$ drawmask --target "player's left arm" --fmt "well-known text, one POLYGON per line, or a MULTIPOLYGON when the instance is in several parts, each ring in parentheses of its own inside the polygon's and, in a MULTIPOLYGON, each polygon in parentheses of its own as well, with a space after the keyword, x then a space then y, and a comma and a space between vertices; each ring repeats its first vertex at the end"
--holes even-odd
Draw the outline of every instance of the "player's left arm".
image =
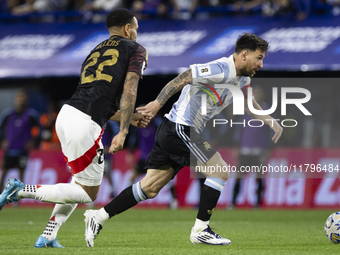
POLYGON ((120 119, 120 129, 119 133, 121 133, 125 141, 125 137, 128 133, 129 126, 131 121, 132 115, 134 111, 134 106, 136 101, 138 84, 140 77, 139 73, 133 72, 128 72, 124 83, 124 87, 122 95, 120 102, 120 110, 121 114, 120 119))
MULTIPOLYGON (((275 133, 273 137, 272 136, 272 141, 274 141, 274 143, 278 143, 277 142, 281 136, 283 129, 276 119, 275 119, 269 115, 258 115, 251 112, 248 107, 247 100, 245 100, 245 109, 248 114, 253 118, 262 120, 265 124, 269 125, 269 126, 275 133)), ((252 102, 252 103, 255 109, 258 110, 263 110, 261 106, 257 103, 255 99, 253 97, 252 102)))

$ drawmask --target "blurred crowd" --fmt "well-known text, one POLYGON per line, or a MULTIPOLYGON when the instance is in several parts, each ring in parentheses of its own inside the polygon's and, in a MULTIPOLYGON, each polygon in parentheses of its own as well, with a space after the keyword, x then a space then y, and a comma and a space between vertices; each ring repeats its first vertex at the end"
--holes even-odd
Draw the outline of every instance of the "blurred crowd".
POLYGON ((10 151, 10 154, 21 153, 28 151, 33 148, 38 148, 42 150, 60 150, 60 144, 55 129, 55 123, 59 108, 58 103, 54 101, 49 102, 47 111, 41 114, 38 113, 35 109, 28 106, 28 95, 26 91, 20 88, 15 94, 12 107, 8 107, 0 113, 0 140, 1 148, 5 151, 10 151))
POLYGON ((41 15, 39 21, 55 21, 55 19, 49 19, 43 18, 43 15, 48 13, 50 16, 52 12, 65 12, 64 15, 58 15, 61 21, 67 21, 78 20, 89 20, 95 22, 101 22, 106 13, 116 8, 127 8, 132 10, 139 19, 164 18, 179 19, 208 18, 213 16, 234 15, 260 15, 267 17, 286 15, 294 15, 296 20, 300 21, 305 19, 312 14, 320 14, 338 16, 340 13, 340 0, 123 0, 23 0, 0 0, 0 18, 2 14, 12 18, 33 15, 41 15))

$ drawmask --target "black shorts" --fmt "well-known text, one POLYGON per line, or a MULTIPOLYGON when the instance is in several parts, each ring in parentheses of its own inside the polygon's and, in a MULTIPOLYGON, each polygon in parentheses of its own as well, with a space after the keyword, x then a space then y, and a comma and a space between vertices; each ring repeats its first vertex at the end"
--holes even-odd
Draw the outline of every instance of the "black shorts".
POLYGON ((197 160, 203 164, 207 162, 217 151, 204 139, 202 135, 197 133, 194 129, 187 126, 172 122, 166 118, 164 120, 158 128, 156 133, 154 146, 147 159, 145 169, 157 169, 161 170, 171 166, 175 171, 175 175, 185 166, 197 166, 197 160))
POLYGON ((20 170, 25 170, 28 160, 28 153, 29 152, 25 151, 18 155, 13 156, 6 153, 3 160, 3 167, 6 169, 17 168, 20 170))

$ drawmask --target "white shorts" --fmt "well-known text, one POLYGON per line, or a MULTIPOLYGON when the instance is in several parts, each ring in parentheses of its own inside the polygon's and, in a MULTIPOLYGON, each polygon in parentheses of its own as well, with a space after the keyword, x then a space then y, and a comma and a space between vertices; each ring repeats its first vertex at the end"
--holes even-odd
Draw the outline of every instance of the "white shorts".
POLYGON ((103 130, 97 123, 92 120, 90 116, 69 105, 65 104, 61 109, 56 120, 56 131, 61 144, 62 151, 64 155, 65 160, 71 169, 74 179, 74 180, 83 185, 88 186, 97 186, 101 184, 104 168, 103 146, 101 140, 103 130))

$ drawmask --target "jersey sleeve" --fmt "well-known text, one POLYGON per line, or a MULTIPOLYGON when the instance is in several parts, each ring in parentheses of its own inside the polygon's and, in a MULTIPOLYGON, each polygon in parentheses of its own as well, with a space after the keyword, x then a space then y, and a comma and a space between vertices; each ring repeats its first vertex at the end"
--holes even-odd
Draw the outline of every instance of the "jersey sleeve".
POLYGON ((127 71, 130 72, 134 72, 139 74, 142 79, 144 69, 147 67, 148 54, 145 48, 138 44, 137 50, 134 53, 131 57, 130 59, 129 66, 127 71))
POLYGON ((229 73, 229 66, 227 62, 222 59, 221 59, 214 61, 203 64, 195 64, 190 66, 190 68, 192 72, 192 85, 198 85, 201 83, 212 84, 216 84, 225 83, 227 80, 229 73))

